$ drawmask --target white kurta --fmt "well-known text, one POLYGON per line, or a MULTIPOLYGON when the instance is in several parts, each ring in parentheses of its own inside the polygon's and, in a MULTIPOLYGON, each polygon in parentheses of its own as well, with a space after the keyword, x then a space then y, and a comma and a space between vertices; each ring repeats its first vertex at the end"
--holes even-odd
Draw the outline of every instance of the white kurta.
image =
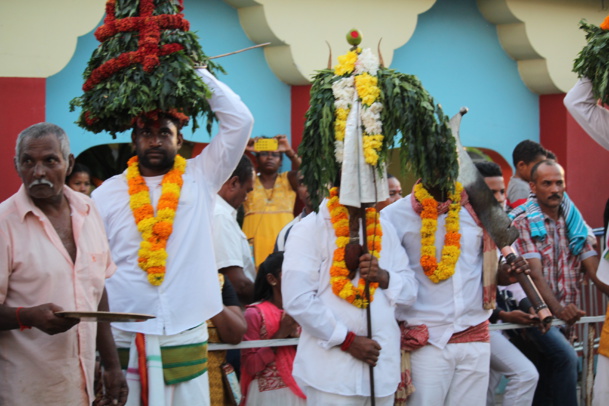
MULTIPOLYGON (((482 296, 482 267, 483 259, 482 242, 483 230, 478 226, 466 209, 462 207, 460 213, 461 252, 454 276, 437 284, 432 282, 425 274, 420 264, 421 250, 421 217, 413 210, 410 194, 382 210, 381 217, 393 225, 403 248, 408 253, 409 267, 413 269, 419 286, 416 302, 410 307, 399 306, 396 315, 398 320, 405 321, 410 325, 427 325, 429 332, 429 343, 441 349, 444 348, 453 334, 482 323, 490 317, 491 311, 483 309, 482 296)), ((436 237, 436 257, 440 259, 445 233, 445 215, 439 215, 436 237)))
MULTIPOLYGON (((325 199, 320 206, 319 213, 312 213, 294 226, 287 241, 282 276, 282 292, 284 309, 303 327, 294 364, 293 373, 299 385, 306 391, 308 386, 320 391, 346 396, 369 396, 369 366, 339 348, 349 331, 366 336, 366 310, 359 309, 332 293, 329 271, 336 247, 335 236, 325 199)), ((400 378, 399 331, 394 315, 396 302, 406 306, 412 303, 416 295, 417 284, 411 271, 407 268, 408 260, 405 251, 401 249, 390 224, 382 223, 383 231, 380 266, 391 273, 388 289, 377 289, 371 306, 372 336, 382 347, 375 371, 375 395, 381 397, 394 394, 400 378)))
POLYGON ((216 259, 217 269, 221 269, 234 266, 242 268, 245 274, 252 282, 255 280, 256 272, 251 250, 246 236, 240 227, 237 221, 237 210, 228 203, 220 196, 217 196, 214 209, 213 230, 214 250, 216 259))
POLYGON ((576 84, 567 94, 564 99, 564 104, 573 117, 588 134, 592 138, 603 147, 609 150, 609 111, 598 104, 592 93, 592 86, 591 81, 587 78, 582 78, 576 84))
MULTIPOLYGON (((142 239, 130 208, 126 173, 114 176, 94 191, 93 197, 104 221, 114 261, 119 269, 106 283, 111 311, 144 313, 153 314, 156 318, 141 323, 121 323, 114 326, 122 330, 147 334, 164 335, 176 334, 201 324, 222 310, 222 304, 213 247, 211 228, 215 195, 234 170, 244 151, 252 129, 253 119, 250 112, 237 95, 206 71, 199 71, 203 79, 214 93, 209 102, 219 121, 219 132, 198 157, 188 160, 183 179, 183 185, 174 222, 173 232, 167 243, 167 258, 165 281, 159 286, 152 286, 147 279, 147 274, 138 267, 138 250, 142 239)), ((150 190, 151 199, 155 209, 161 192, 160 177, 145 178, 150 190)))

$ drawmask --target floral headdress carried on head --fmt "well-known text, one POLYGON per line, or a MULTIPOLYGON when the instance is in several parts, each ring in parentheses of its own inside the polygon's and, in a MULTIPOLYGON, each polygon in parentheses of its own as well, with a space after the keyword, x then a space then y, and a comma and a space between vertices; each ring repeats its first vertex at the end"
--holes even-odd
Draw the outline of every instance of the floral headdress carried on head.
POLYGON ((195 70, 195 66, 206 65, 210 71, 223 69, 209 60, 203 53, 196 35, 190 31, 190 25, 183 15, 183 0, 108 0, 106 4, 106 16, 103 23, 94 34, 101 44, 93 53, 84 74, 83 95, 70 101, 71 111, 80 106, 82 111, 77 122, 79 126, 95 133, 107 131, 113 135, 131 128, 138 119, 153 120, 161 113, 175 117, 183 126, 191 116, 194 130, 198 127, 197 115, 207 116, 207 128, 210 132, 214 116, 207 101, 210 91, 195 70))
MULTIPOLYGON (((415 76, 403 74, 384 67, 370 50, 358 48, 362 36, 354 29, 347 36, 349 43, 353 46, 347 54, 339 57, 339 63, 333 70, 329 68, 318 72, 313 81, 303 137, 299 150, 302 160, 303 181, 307 185, 313 206, 317 207, 328 191, 329 187, 353 160, 352 154, 360 154, 367 165, 382 176, 387 163, 389 150, 395 147, 401 148, 400 155, 402 167, 412 169, 428 186, 439 186, 452 192, 458 173, 457 153, 447 117, 415 76), (361 135, 359 151, 349 146, 348 137, 349 131, 358 131, 361 135), (402 136, 396 139, 399 132, 402 136)), ((341 191, 341 202, 345 203, 341 191)))
POLYGON ((609 15, 603 22, 600 27, 586 22, 585 20, 580 20, 580 28, 586 32, 586 37, 587 43, 581 51, 575 60, 573 70, 580 77, 586 77, 590 79, 592 83, 592 90, 595 97, 602 100, 603 104, 609 104, 609 73, 607 62, 609 59, 609 15))

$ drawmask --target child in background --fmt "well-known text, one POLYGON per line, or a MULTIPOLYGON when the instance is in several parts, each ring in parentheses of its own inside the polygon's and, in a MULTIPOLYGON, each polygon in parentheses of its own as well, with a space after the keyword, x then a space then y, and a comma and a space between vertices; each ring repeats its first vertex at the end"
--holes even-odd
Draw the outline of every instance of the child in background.
POLYGON ((74 190, 85 194, 89 197, 92 191, 91 173, 88 167, 84 165, 79 163, 75 163, 74 167, 70 175, 67 176, 65 182, 67 186, 74 190))
MULTIPOLYGON (((258 405, 306 405, 305 396, 292 376, 292 366, 296 351, 295 346, 281 346, 246 349, 242 350, 241 361, 241 388, 243 396, 241 404, 249 406, 258 405)), ((255 303, 246 307, 245 316, 248 326, 244 341, 249 340, 272 339, 292 337, 299 337, 299 327, 293 318, 283 312, 281 289, 281 270, 283 259, 283 252, 277 252, 268 256, 266 260, 260 265, 255 281, 254 298, 255 303)))
POLYGON ((508 212, 525 203, 530 193, 530 187, 529 183, 531 170, 535 164, 545 159, 555 159, 554 154, 547 150, 538 143, 530 140, 526 140, 519 143, 515 148, 512 154, 513 164, 515 169, 515 173, 509 182, 507 189, 507 210, 508 212))

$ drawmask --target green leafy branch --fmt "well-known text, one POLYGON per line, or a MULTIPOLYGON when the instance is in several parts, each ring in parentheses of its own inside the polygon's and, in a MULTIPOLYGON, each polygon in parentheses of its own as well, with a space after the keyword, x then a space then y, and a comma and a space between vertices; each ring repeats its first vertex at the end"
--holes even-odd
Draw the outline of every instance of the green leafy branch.
POLYGON ((586 32, 587 43, 578 55, 574 62, 573 71, 577 73, 579 77, 586 77, 591 80, 593 93, 596 98, 601 99, 604 104, 609 104, 609 67, 609 32, 599 27, 582 20, 580 22, 580 28, 586 32))
MULTIPOLYGON (((400 149, 400 162, 403 170, 410 169, 429 187, 438 187, 446 191, 453 191, 458 175, 458 165, 455 141, 450 130, 448 118, 415 76, 404 74, 382 67, 378 72, 378 86, 381 91, 381 101, 384 107, 381 113, 384 139, 379 156, 378 168, 388 161, 389 150, 397 144, 400 149)), ((302 159, 301 170, 304 182, 307 186, 313 207, 317 207, 328 191, 328 186, 334 183, 340 171, 340 165, 336 162, 334 130, 335 112, 332 83, 341 77, 335 77, 332 70, 323 70, 318 72, 314 79, 310 94, 310 106, 307 112, 303 139, 298 151, 302 159)))

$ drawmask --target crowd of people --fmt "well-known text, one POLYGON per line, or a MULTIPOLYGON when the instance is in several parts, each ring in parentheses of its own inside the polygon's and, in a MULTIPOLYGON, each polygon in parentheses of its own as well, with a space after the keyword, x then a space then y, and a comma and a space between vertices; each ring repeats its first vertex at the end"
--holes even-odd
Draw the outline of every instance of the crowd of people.
MULTIPOLYGON (((597 274, 600 259, 593 234, 565 189, 565 173, 553 154, 534 141, 522 141, 512 153, 515 172, 506 189, 501 168, 490 161, 475 164, 499 204, 506 207, 520 236, 513 246, 519 256, 510 265, 497 253, 461 185, 449 190, 418 182, 405 198, 398 178, 387 175, 389 198, 359 215, 341 204, 335 187, 317 208, 312 206, 298 170, 301 160, 284 135, 276 137, 277 148, 259 151, 251 134, 254 119, 237 94, 203 69, 197 71, 212 91, 209 103, 220 123, 218 133, 198 157, 186 160, 177 154, 183 142, 180 120, 169 113, 135 124, 131 135, 135 152, 126 171, 105 181, 91 193, 91 171, 74 161, 65 131, 50 123, 34 124, 16 138, 15 166, 24 185, 0 207, 0 405, 68 404, 173 405, 241 404, 248 405, 368 405, 373 396, 377 405, 491 405, 501 376, 508 378, 503 405, 577 405, 577 356, 572 348, 573 324, 581 318, 579 274, 583 271, 604 294, 609 294, 608 280, 597 274), (527 272, 554 316, 568 323, 559 329, 542 323, 514 277, 527 272), (224 352, 208 351, 207 342, 231 342, 299 337, 298 346, 271 346, 224 352), (61 313, 108 311, 155 316, 143 322, 91 323, 61 313), (489 324, 503 321, 534 327, 502 333, 489 331, 489 324), (280 173, 284 154, 291 160, 292 170, 280 173), (296 199, 303 211, 294 217, 296 199), (239 220, 239 207, 244 207, 243 225, 239 220), (95 374, 96 352, 101 373, 95 374)), ((566 103, 577 120, 600 142, 609 145, 609 113, 594 103, 584 79, 567 97, 566 103)), ((604 325, 594 402, 598 405, 609 403, 609 326, 604 325)))

